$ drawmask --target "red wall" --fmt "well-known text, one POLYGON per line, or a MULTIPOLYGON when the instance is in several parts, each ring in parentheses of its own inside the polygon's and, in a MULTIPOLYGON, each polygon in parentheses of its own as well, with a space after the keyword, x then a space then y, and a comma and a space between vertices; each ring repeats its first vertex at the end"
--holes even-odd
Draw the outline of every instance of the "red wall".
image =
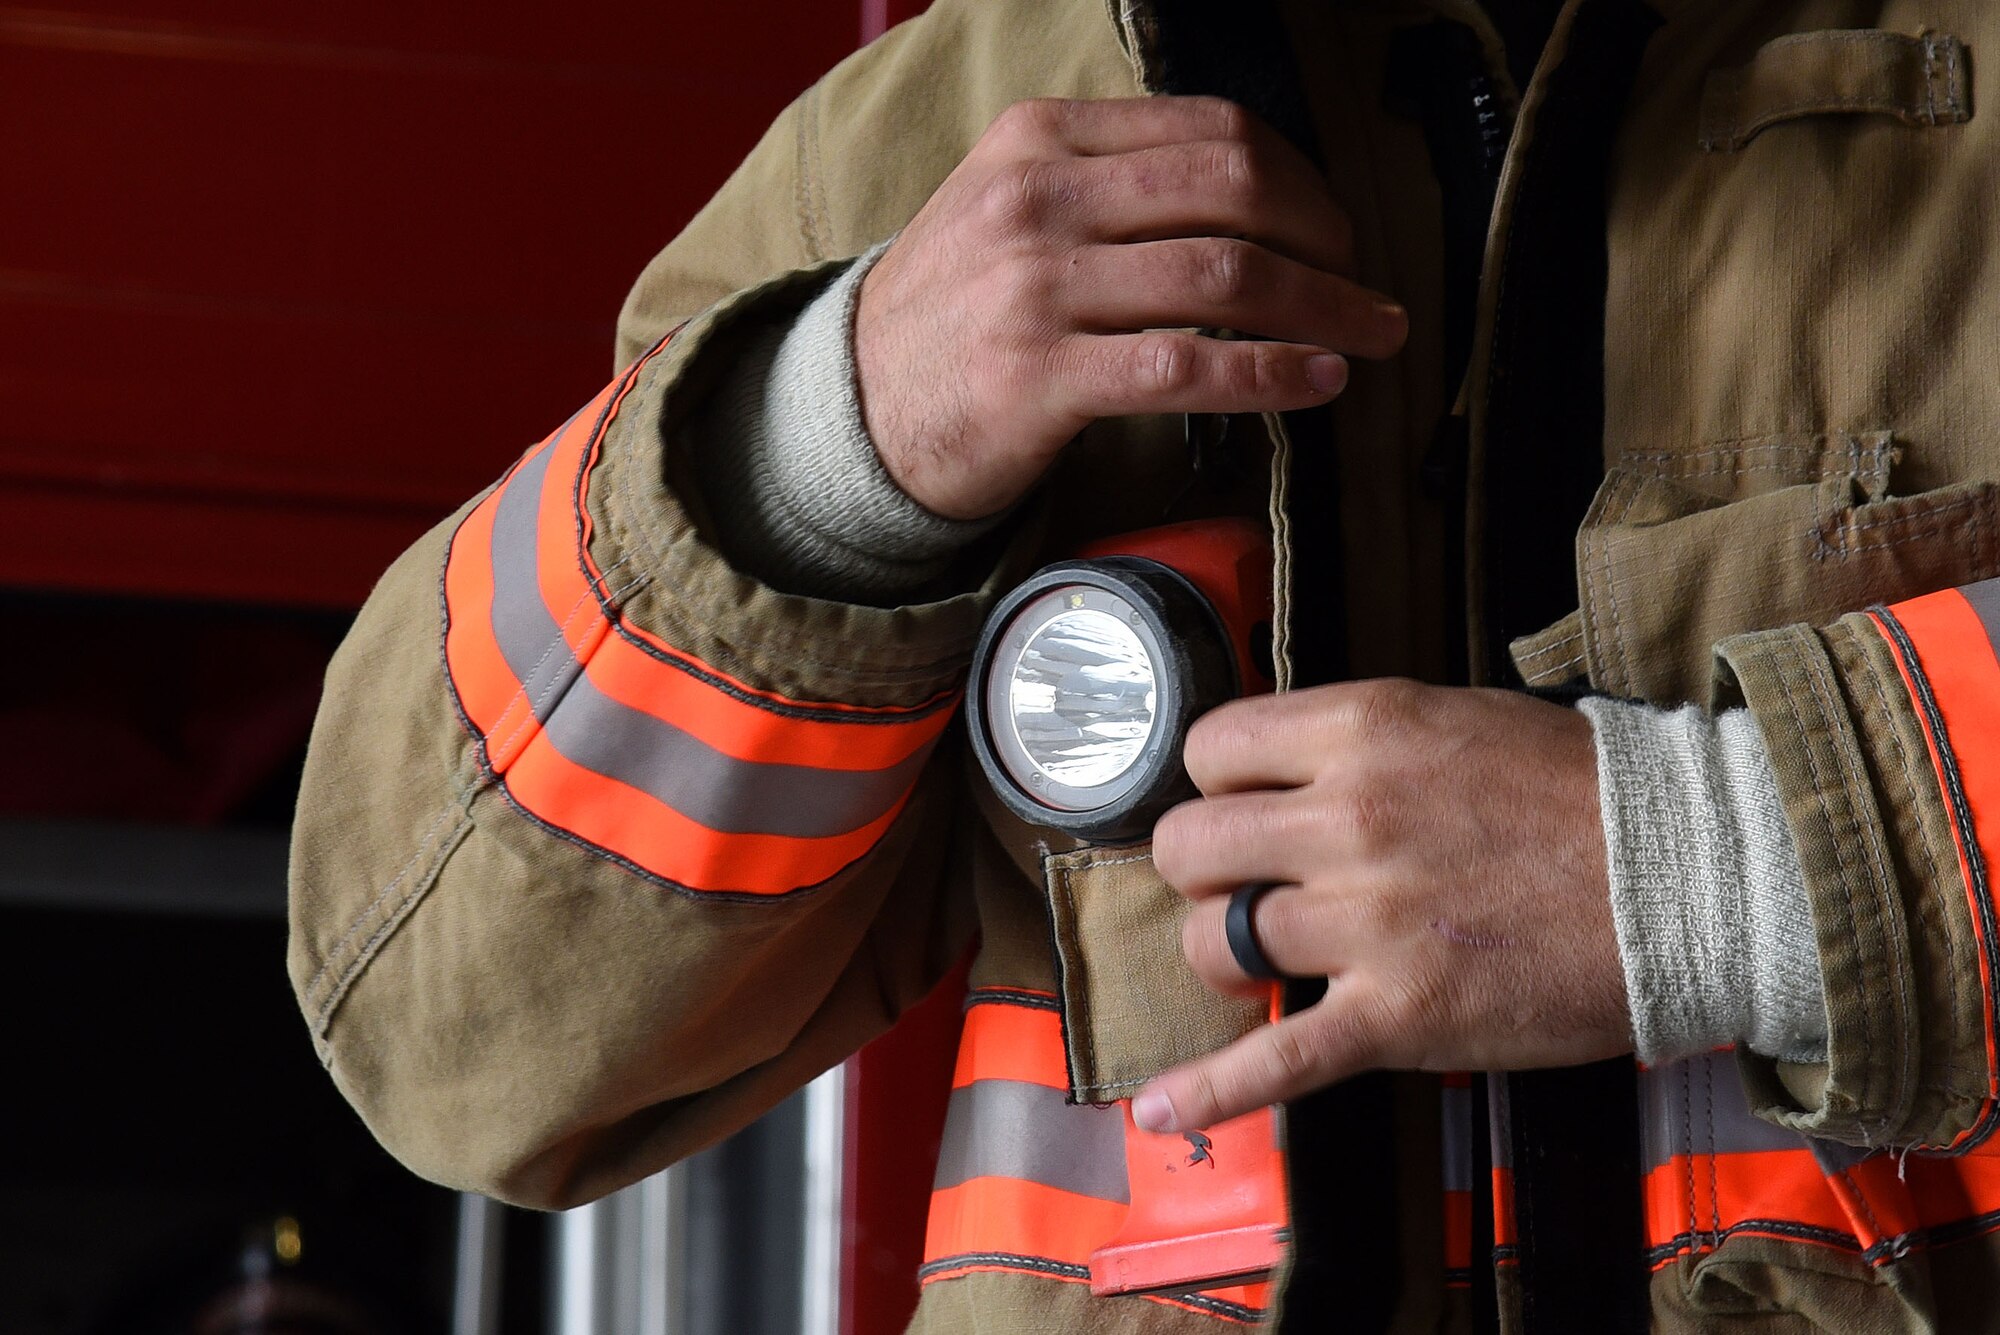
POLYGON ((401 546, 492 477, 609 376, 612 320, 632 275, 707 197, 788 99, 853 46, 862 28, 854 6, 789 0, 444 3, 76 0, 60 8, 0 9, 0 159, 9 165, 0 251, 0 585, 326 606, 352 605, 401 546))
MULTIPOLYGON (((61 598, 0 605, 0 637, 44 650, 16 661, 0 728, 16 744, 12 779, 0 783, 0 813, 207 823, 237 819, 303 742, 330 636, 326 625, 238 615, 227 607, 352 608, 393 556, 599 389, 610 373, 612 321, 631 278, 721 182, 781 107, 857 42, 921 10, 921 0, 527 3, 217 0, 56 0, 60 8, 0 8, 0 160, 8 166, 0 239, 0 591, 119 595, 116 614, 61 598), (183 599, 218 605, 193 616, 183 599)), ((855 1064, 844 1317, 851 1335, 888 1335, 906 1319, 958 1018, 956 983, 855 1064)))

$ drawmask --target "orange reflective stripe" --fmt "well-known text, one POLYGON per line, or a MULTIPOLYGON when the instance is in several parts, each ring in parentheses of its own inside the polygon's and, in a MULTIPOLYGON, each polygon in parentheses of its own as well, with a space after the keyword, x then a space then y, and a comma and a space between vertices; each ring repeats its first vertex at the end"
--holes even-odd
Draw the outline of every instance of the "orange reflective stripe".
POLYGON ((589 549, 588 485, 607 429, 655 349, 514 467, 464 519, 451 539, 444 574, 446 668, 454 696, 489 773, 526 814, 643 874, 695 891, 776 895, 820 884, 867 854, 899 815, 936 740, 950 723, 952 695, 905 710, 795 700, 749 687, 636 627, 619 609, 617 571, 599 571, 589 549))
POLYGON ((971 1258, 983 1264, 988 1258, 1036 1259, 1058 1266, 1074 1267, 1078 1278, 1087 1279, 1090 1253, 1115 1234, 1125 1215, 1126 1206, 1012 1178, 988 1177, 933 1192, 925 1246, 927 1276, 934 1275, 933 1266, 945 1261, 955 1267, 971 1258))
POLYGON ((1850 1217, 1831 1192, 1810 1150, 1803 1149, 1733 1154, 1678 1155, 1669 1163, 1651 1170, 1644 1181, 1648 1239, 1657 1266, 1681 1253, 1711 1251, 1724 1236, 1738 1232, 1854 1246, 1850 1217))
MULTIPOLYGON (((1048 993, 1009 988, 979 988, 970 993, 930 1211, 921 1280, 925 1285, 983 1271, 1013 1273, 1087 1285, 1092 1254, 1117 1236, 1129 1210, 1123 1114, 1119 1106, 1071 1105, 1058 1002, 1048 993)), ((1268 1287, 1259 1284, 1172 1296, 1146 1295, 1138 1298, 1238 1324, 1261 1321, 1268 1287)))
POLYGON ((2000 1229, 2000 1138, 1992 1139, 1967 1153, 1944 1156, 1911 1156, 1900 1165, 1916 1205, 1920 1225, 1931 1241, 1940 1243, 2000 1229))
POLYGON ((1067 1266, 1087 1280, 1090 1253, 1113 1236, 1127 1212, 1122 1117, 1115 1109, 1070 1105, 1059 1012, 1038 999, 1008 1000, 975 991, 965 1017, 937 1187, 933 1194, 925 1254, 927 1275, 936 1277, 967 1264, 991 1268, 999 1257, 1039 1259, 1045 1272, 1068 1278, 1067 1266))
POLYGON ((983 1079, 1017 1081, 1065 1090, 1069 1089, 1059 1013, 1055 1008, 983 1001, 975 990, 965 1017, 953 1082, 956 1089, 983 1079))
POLYGON ((1750 1111, 1731 1052, 1723 1051, 1647 1069, 1642 1076, 1642 1120, 1649 1170, 1645 1185, 1646 1227, 1651 1259, 1656 1269, 1685 1255, 1707 1253, 1735 1234, 1780 1238, 1844 1250, 1881 1265, 1922 1246, 2000 1228, 2000 1142, 1991 1141, 1969 1152, 1897 1155, 1812 1141, 1764 1121, 1750 1111))
POLYGON ((748 833, 722 834, 629 787, 566 760, 537 733, 536 741, 506 773, 506 790, 521 806, 554 826, 665 880, 696 890, 774 895, 824 882, 868 852, 900 813, 901 801, 871 825, 845 835, 806 839, 748 833))
POLYGON ((1996 980, 2000 980, 1993 876, 2000 867, 2000 649, 2000 580, 1948 590, 1873 611, 1873 620, 1892 648, 1922 726, 1949 813, 1981 956, 1989 1103, 1986 1113, 1952 1143, 1953 1150, 1985 1140, 2000 1117, 2000 1061, 1996 1060, 1996 980))

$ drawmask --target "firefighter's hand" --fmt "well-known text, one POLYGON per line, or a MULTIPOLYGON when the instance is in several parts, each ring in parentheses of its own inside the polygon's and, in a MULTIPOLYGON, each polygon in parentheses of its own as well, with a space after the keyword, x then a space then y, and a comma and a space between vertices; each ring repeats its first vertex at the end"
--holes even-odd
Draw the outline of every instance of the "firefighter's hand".
POLYGON ((865 422, 887 470, 911 497, 945 517, 976 518, 1000 511, 1029 491, 1071 438, 1093 419, 1130 414, 1289 411, 1325 401, 1346 385, 1346 354, 1380 358, 1399 350, 1408 328, 1402 307, 1351 282, 1351 226, 1307 160, 1237 105, 1209 97, 1023 102, 1004 111, 883 255, 863 282, 855 325, 857 374, 865 422), (1187 331, 1220 328, 1270 341, 1221 340, 1187 331))
POLYGON ((1164 1131, 1201 1127, 1372 1069, 1497 1070, 1576 1064, 1631 1050, 1630 1021, 1610 907, 1591 727, 1579 713, 1517 694, 1377 680, 1237 701, 1199 720, 1186 745, 1186 764, 1204 797, 1171 811, 1157 826, 1153 854, 1162 876, 1196 902, 1183 936, 1194 972, 1221 991, 1256 992, 1229 952, 1223 919, 1231 892, 1259 881, 1278 884, 1257 902, 1252 925, 1264 952, 1280 973, 1330 979, 1324 1000, 1154 1081, 1133 1105, 1139 1123, 1164 1131))

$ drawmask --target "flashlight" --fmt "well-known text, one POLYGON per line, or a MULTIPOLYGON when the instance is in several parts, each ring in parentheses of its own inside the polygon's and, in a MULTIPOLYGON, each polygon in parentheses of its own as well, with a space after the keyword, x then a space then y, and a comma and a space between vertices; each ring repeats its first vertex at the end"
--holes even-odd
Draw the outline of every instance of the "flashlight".
POLYGON ((1166 809, 1197 794, 1181 763, 1185 734, 1196 718, 1239 694, 1270 690, 1271 555, 1268 535, 1250 521, 1230 519, 1179 524, 1109 540, 1039 571, 1002 600, 989 618, 975 652, 967 715, 976 756, 995 792, 1016 816, 1091 843, 1115 844, 1144 838, 1166 809))
MULTIPOLYGON (((995 606, 975 651, 967 720, 976 756, 995 792, 1016 817, 1091 843, 1116 844, 1144 838, 1169 807, 1198 795, 1181 762, 1187 729, 1204 713, 1238 695, 1271 691, 1272 551, 1265 530, 1247 520, 1189 522, 1107 540, 1038 572, 995 606)), ((1164 1135, 1139 1129, 1125 1103, 1125 1143, 1130 1206, 1120 1231, 1091 1255, 1091 1289, 1095 1294, 1173 1294, 1262 1281, 1282 1257, 1290 1223, 1276 1115, 1269 1107, 1200 1131, 1164 1135)))

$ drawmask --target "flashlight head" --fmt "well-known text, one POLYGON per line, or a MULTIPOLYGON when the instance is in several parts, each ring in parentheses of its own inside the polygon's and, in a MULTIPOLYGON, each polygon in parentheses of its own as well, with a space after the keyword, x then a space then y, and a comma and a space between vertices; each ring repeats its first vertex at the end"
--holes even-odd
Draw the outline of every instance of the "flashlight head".
POLYGON ((1190 582, 1165 565, 1144 558, 1111 557, 1050 565, 1013 591, 990 616, 976 653, 968 709, 974 749, 998 796, 1020 818, 1098 844, 1143 838, 1163 811, 1195 793, 1182 765, 1182 744, 1192 720, 1235 694, 1234 659, 1222 619, 1190 582))

